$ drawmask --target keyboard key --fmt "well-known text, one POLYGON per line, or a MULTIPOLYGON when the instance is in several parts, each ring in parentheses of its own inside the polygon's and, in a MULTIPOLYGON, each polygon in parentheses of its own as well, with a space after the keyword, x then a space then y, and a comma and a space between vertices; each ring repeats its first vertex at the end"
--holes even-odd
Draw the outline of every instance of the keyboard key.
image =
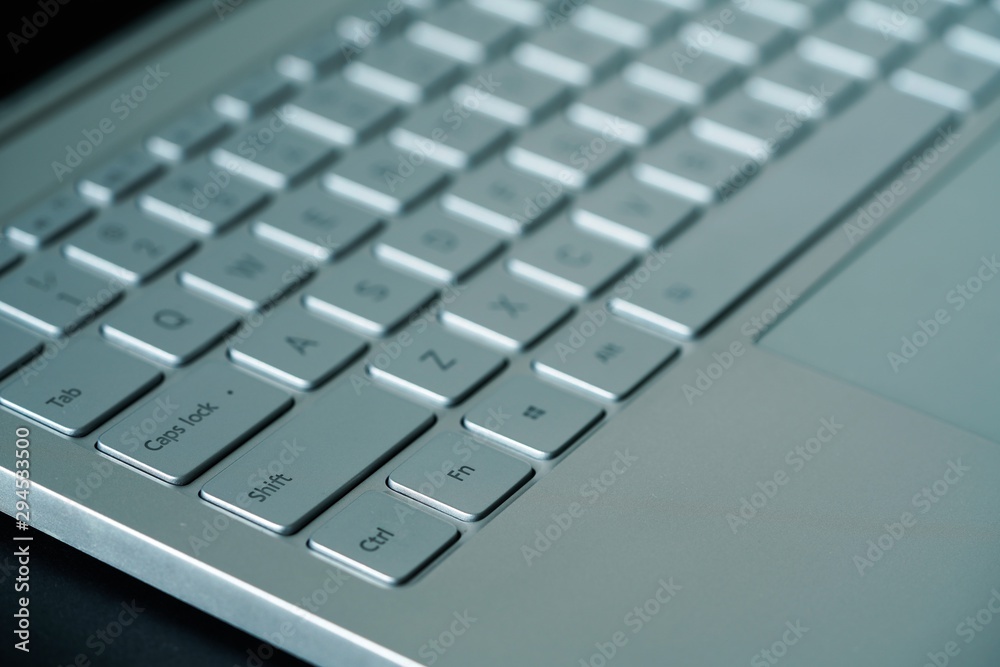
POLYGON ((282 534, 293 533, 434 423, 434 413, 370 386, 360 386, 357 390, 349 383, 341 383, 289 423, 269 436, 207 482, 200 493, 204 498, 250 520, 282 534), (335 434, 336 443, 331 442, 331 434, 335 434))
POLYGON ((728 61, 706 53, 688 63, 684 43, 674 41, 648 52, 625 68, 623 76, 632 84, 672 98, 689 105, 700 106, 715 98, 738 81, 740 74, 737 66, 728 61))
POLYGON ((109 205, 126 197, 156 177, 162 171, 162 165, 140 149, 133 149, 104 164, 76 185, 80 194, 102 205, 109 205))
POLYGON ((891 83, 896 89, 961 112, 969 112, 984 105, 995 95, 1000 84, 1000 69, 993 65, 969 58, 951 51, 941 44, 936 43, 927 47, 913 60, 891 75, 891 83))
POLYGON ((11 380, 0 392, 0 403, 28 417, 69 436, 84 436, 161 381, 163 375, 151 367, 111 348, 99 341, 91 339, 79 339, 60 351, 36 377, 11 380))
POLYGON ((377 257, 401 269, 415 273, 440 283, 451 284, 460 282, 498 254, 503 245, 501 241, 486 233, 451 219, 441 210, 433 205, 423 208, 391 229, 379 239, 374 248, 377 257))
POLYGON ((924 0, 907 7, 902 13, 898 4, 890 0, 854 0, 847 6, 847 16, 855 22, 883 35, 912 42, 921 42, 927 39, 950 21, 955 9, 947 0, 924 0))
POLYGON ((468 109, 490 116, 510 125, 519 126, 532 125, 559 109, 569 98, 570 90, 567 85, 555 82, 550 78, 517 66, 506 60, 490 66, 488 74, 481 75, 458 86, 452 91, 452 99, 468 109))
POLYGON ((218 113, 238 121, 246 121, 258 116, 281 103, 294 92, 294 86, 274 71, 267 69, 249 76, 229 90, 217 95, 213 101, 213 107, 218 113))
POLYGON ((42 342, 18 328, 0 319, 0 378, 5 376, 38 354, 42 349, 42 342))
POLYGON ((164 285, 127 302, 125 306, 102 324, 101 332, 109 340, 160 363, 171 366, 180 366, 189 362, 207 350, 237 325, 237 318, 232 314, 187 294, 174 285, 164 285))
POLYGON ((205 297, 243 311, 258 310, 279 300, 296 287, 312 273, 314 266, 309 262, 294 260, 286 255, 256 243, 250 236, 230 237, 225 243, 216 244, 190 262, 179 274, 179 281, 187 288, 205 297))
POLYGON ((353 146, 366 141, 380 132, 395 120, 399 112, 398 104, 352 85, 340 77, 309 87, 303 94, 283 107, 282 114, 294 127, 343 146, 353 146))
POLYGON ((574 223, 583 230, 611 241, 642 250, 648 250, 658 245, 693 221, 698 215, 697 206, 688 201, 639 184, 631 174, 623 173, 605 184, 597 191, 586 194, 577 200, 572 215, 574 223))
POLYGON ((407 29, 407 37, 414 43, 448 57, 470 64, 480 64, 490 59, 510 46, 518 35, 517 26, 511 22, 481 11, 470 5, 458 3, 422 17, 407 29))
POLYGON ((541 26, 546 23, 548 11, 553 11, 560 0, 469 0, 470 3, 480 9, 528 26, 541 26))
POLYGON ((436 295, 435 289, 405 275, 397 273, 378 264, 372 257, 365 255, 355 255, 333 269, 320 275, 309 287, 303 299, 304 305, 315 313, 331 318, 365 334, 376 336, 386 335, 397 328, 412 315, 427 305, 436 295))
POLYGON ((275 130, 276 123, 272 120, 259 123, 251 128, 242 130, 211 153, 212 162, 230 172, 248 178, 273 189, 287 189, 301 182, 332 156, 334 150, 308 137, 296 133, 283 123, 275 130))
POLYGON ((608 39, 635 49, 645 49, 652 45, 679 25, 682 16, 681 12, 664 4, 650 0, 596 0, 581 6, 573 13, 572 22, 581 29, 603 38, 608 39))
POLYGON ((803 38, 798 47, 799 54, 804 58, 819 65, 833 69, 861 79, 874 79, 894 68, 905 56, 908 50, 906 43, 890 36, 885 36, 857 25, 844 18, 838 18, 803 38))
MULTIPOLYGON (((723 14, 710 12, 702 16, 701 21, 694 21, 684 26, 680 32, 680 39, 684 42, 702 47, 708 52, 720 57, 748 67, 757 65, 773 57, 792 44, 792 33, 780 25, 745 13, 730 10, 731 22, 723 23, 724 29, 717 33, 717 28, 706 23, 710 21, 718 22, 723 14)), ((690 58, 690 54, 685 53, 686 58, 690 58)))
POLYGON ((944 41, 952 48, 962 53, 1000 65, 1000 12, 981 7, 975 9, 961 19, 947 30, 944 36, 944 41))
POLYGON ((336 30, 342 38, 348 40, 357 51, 348 53, 348 59, 373 45, 399 35, 411 21, 414 13, 405 5, 410 3, 394 3, 390 6, 387 2, 385 8, 390 11, 390 16, 381 15, 382 21, 375 20, 370 10, 366 11, 360 8, 346 13, 338 12, 341 16, 336 25, 336 30))
POLYGON ((517 377, 509 380, 490 396, 471 409, 463 419, 464 426, 476 434, 500 443, 528 456, 540 459, 554 458, 600 420, 605 411, 586 401, 527 377, 517 377))
POLYGON ((558 181, 572 189, 579 190, 589 187, 623 164, 627 156, 624 145, 617 138, 621 131, 616 124, 606 129, 601 136, 596 136, 571 124, 560 116, 539 127, 527 131, 514 146, 507 150, 507 160, 515 167, 549 180, 558 181))
POLYGON ((478 521, 494 510, 533 475, 533 468, 526 463, 475 441, 470 435, 454 432, 444 432, 429 441, 389 475, 388 486, 398 492, 463 521, 478 521))
POLYGON ((351 153, 324 177, 323 183, 326 188, 339 196, 371 209, 393 215, 399 215, 410 210, 433 195, 447 184, 448 174, 436 166, 420 162, 414 164, 407 152, 398 149, 383 141, 378 141, 351 153))
POLYGON ((48 336, 59 337, 72 333, 118 300, 123 286, 116 280, 104 280, 70 266, 61 258, 53 254, 44 254, 22 264, 6 275, 0 283, 0 312, 48 336))
POLYGON ((196 244, 192 239, 163 225, 149 220, 133 207, 123 207, 105 211, 93 222, 71 237, 63 248, 63 254, 72 261, 125 283, 136 285, 144 282, 157 275, 192 250, 196 244))
POLYGON ((482 277, 473 283, 441 313, 441 320, 448 326, 476 337, 502 349, 513 351, 527 349, 571 314, 573 308, 562 301, 512 279, 498 271, 491 275, 482 277))
POLYGON ((625 398, 679 354, 679 348, 671 343, 616 321, 602 311, 607 320, 603 325, 596 327, 596 333, 588 338, 578 347, 570 342, 570 332, 558 336, 540 349, 532 366, 540 375, 578 391, 582 391, 607 401, 619 401, 625 398))
POLYGON ((493 162, 464 177, 449 191, 444 194, 441 201, 443 207, 453 214, 509 235, 517 235, 529 230, 546 219, 562 206, 565 201, 565 189, 560 183, 553 181, 544 182, 536 178, 515 171, 501 162, 493 162))
POLYGON ((685 116, 684 108, 630 85, 619 77, 598 88, 586 91, 567 111, 567 118, 572 122, 592 132, 603 134, 613 129, 618 140, 636 146, 652 143, 680 124, 685 116))
POLYGON ((602 291, 631 267, 635 260, 633 253, 620 247, 609 245, 604 240, 577 231, 567 219, 549 227, 536 237, 515 249, 508 263, 508 270, 514 275, 545 289, 573 299, 588 299, 602 291))
POLYGON ((308 83, 319 80, 347 61, 342 38, 333 30, 323 32, 297 44, 288 51, 279 56, 275 63, 275 69, 285 77, 299 82, 308 83))
POLYGON ((226 134, 229 128, 225 122, 208 109, 198 109, 175 120, 147 139, 146 149, 157 156, 170 161, 179 162, 186 160, 206 149, 226 134))
POLYGON ((398 38, 367 51, 362 59, 351 63, 344 69, 344 76, 353 83, 408 104, 417 104, 436 96, 452 86, 462 74, 460 66, 448 58, 418 47, 398 38))
POLYGON ((807 135, 811 128, 808 119, 802 120, 788 111, 758 102, 741 91, 735 91, 702 112, 691 122, 690 131, 696 138, 732 151, 744 154, 762 163, 785 151, 807 135))
POLYGON ((468 110, 449 100, 420 108, 410 115, 397 127, 390 132, 388 139, 398 147, 407 151, 415 151, 424 155, 427 159, 452 169, 465 170, 477 164, 494 152, 509 139, 510 131, 507 126, 489 117, 471 114, 468 110))
POLYGON ((523 42, 516 47, 512 55, 513 59, 525 67, 576 86, 589 86, 602 79, 622 65, 627 57, 624 48, 611 42, 594 38, 570 25, 566 25, 553 30, 540 32, 529 41, 523 42))
POLYGON ((279 198, 274 205, 262 212, 254 223, 252 229, 257 238, 318 262, 327 262, 344 256, 380 229, 382 222, 376 215, 338 202, 319 187, 310 186, 279 198))
POLYGON ((267 196, 259 190, 235 179, 229 171, 199 161, 181 168, 141 196, 138 201, 140 207, 149 214, 168 221, 201 235, 215 235, 230 227, 264 204, 267 196))
POLYGON ((822 228, 840 215, 845 207, 870 191, 873 184, 926 144, 952 117, 949 111, 879 86, 828 124, 824 130, 773 166, 729 205, 712 212, 669 247, 671 258, 640 291, 613 299, 611 307, 617 314, 685 338, 701 335, 726 310, 780 266, 822 228), (816 169, 832 175, 822 188, 815 188, 816 169), (855 159, 860 153, 867 157, 862 162, 855 159))
POLYGON ((634 175, 639 181, 702 204, 708 204, 720 200, 731 184, 741 177, 744 181, 760 169, 756 162, 751 161, 754 167, 752 174, 740 169, 747 162, 747 158, 699 141, 685 131, 672 137, 642 155, 634 168, 634 175))
POLYGON ((166 482, 177 485, 187 484, 228 452, 254 435, 291 407, 292 399, 282 392, 218 363, 210 363, 172 383, 100 436, 97 446, 103 452, 166 482))
POLYGON ((841 9, 842 4, 840 0, 756 0, 740 6, 741 10, 751 13, 799 31, 803 31, 819 24, 841 9))
POLYGON ((31 249, 36 249, 41 247, 78 226, 89 218, 94 211, 91 207, 72 194, 62 193, 46 199, 13 218, 5 227, 6 236, 13 242, 31 249))
POLYGON ((445 407, 459 404, 500 371, 506 362, 502 356, 484 349, 433 326, 408 336, 412 343, 404 348, 402 354, 395 358, 377 356, 368 365, 368 373, 378 381, 394 386, 439 406, 445 407))
POLYGON ((318 320, 297 306, 290 305, 267 318, 257 329, 246 325, 232 337, 237 342, 229 348, 229 358, 239 365, 298 390, 308 391, 319 387, 361 355, 366 348, 364 340, 318 320))
POLYGON ((861 82, 840 73, 808 63, 796 54, 791 53, 763 69, 745 83, 744 90, 748 95, 762 102, 814 119, 838 112, 855 99, 862 89, 861 82))
POLYGON ((385 584, 396 585, 404 583, 457 539, 459 533, 453 526, 424 512, 404 504, 383 493, 371 491, 361 495, 337 514, 313 535, 309 542, 310 547, 385 584))

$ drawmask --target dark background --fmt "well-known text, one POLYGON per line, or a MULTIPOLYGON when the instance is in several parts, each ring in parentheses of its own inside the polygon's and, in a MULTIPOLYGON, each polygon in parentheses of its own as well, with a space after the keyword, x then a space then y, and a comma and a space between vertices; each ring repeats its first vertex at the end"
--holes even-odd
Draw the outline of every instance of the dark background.
MULTIPOLYGON (((169 667, 249 667, 257 664, 250 656, 269 655, 268 646, 261 652, 262 642, 213 618, 35 530, 16 532, 12 518, 0 515, 0 666, 41 665, 52 667, 73 664, 81 653, 92 667, 118 666, 169 667), (27 655, 13 649, 14 610, 19 593, 14 590, 16 571, 14 533, 34 536, 30 549, 30 583, 31 653, 27 655), (87 639, 113 622, 132 601, 144 611, 97 657, 101 641, 87 639)), ((76 61, 109 36, 122 29, 143 14, 170 4, 169 0, 134 0, 127 2, 100 0, 69 0, 65 5, 56 0, 40 0, 57 11, 15 54, 9 33, 22 34, 24 17, 40 12, 39 0, 0 0, 0 27, 3 39, 0 49, 0 105, 28 83, 60 65, 76 61)), ((263 662, 268 667, 287 667, 304 664, 280 652, 263 662)))

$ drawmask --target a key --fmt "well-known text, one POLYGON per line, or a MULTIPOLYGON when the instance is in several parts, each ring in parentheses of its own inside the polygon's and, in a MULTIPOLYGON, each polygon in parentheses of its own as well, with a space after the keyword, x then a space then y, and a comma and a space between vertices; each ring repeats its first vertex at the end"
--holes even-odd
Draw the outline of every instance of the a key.
POLYGON ((399 35, 411 21, 414 13, 403 3, 394 3, 391 5, 387 4, 385 8, 388 12, 377 17, 372 14, 371 10, 365 11, 361 9, 344 13, 336 24, 336 30, 343 39, 348 40, 350 46, 354 47, 355 51, 348 51, 348 59, 352 59, 372 46, 399 35))
POLYGON ((481 11, 470 5, 460 3, 453 6, 448 6, 420 18, 407 29, 407 37, 419 46, 469 64, 479 64, 487 61, 510 46, 518 35, 517 26, 511 22, 481 11))
POLYGON ((163 225, 149 220, 133 207, 120 207, 104 211, 98 218, 71 237, 63 247, 63 254, 73 262, 105 274, 122 282, 134 285, 142 283, 157 275, 191 251, 197 243, 192 239, 163 225))
POLYGON ((482 10, 528 26, 536 27, 545 24, 548 12, 553 10, 560 0, 468 0, 471 4, 482 10))
POLYGON ((652 45, 679 25, 682 16, 681 12, 662 3, 651 0, 595 0, 591 3, 581 5, 573 14, 572 21, 580 28, 602 38, 608 39, 635 49, 645 49, 652 45))
POLYGON ((38 354, 42 349, 42 342, 11 324, 0 319, 0 378, 5 376, 38 354))
POLYGON ((346 382, 335 386, 307 411, 269 436, 208 481, 201 491, 202 497, 283 535, 294 532, 430 426, 435 419, 432 412, 365 384, 357 389, 346 382))
POLYGON ((879 33, 883 36, 888 36, 912 42, 921 42, 927 39, 950 21, 955 9, 947 0, 925 0, 908 7, 908 11, 902 12, 898 4, 888 0, 853 0, 847 7, 847 16, 855 22, 879 33))
POLYGON ((390 132, 388 139, 402 150, 420 152, 428 159, 451 169, 465 170, 479 163, 494 152, 508 140, 511 132, 507 126, 491 118, 481 115, 474 115, 468 110, 451 100, 422 107, 410 115, 390 132))
POLYGON ((86 221, 94 211, 91 207, 72 194, 64 192, 44 200, 11 219, 5 227, 6 236, 13 242, 30 249, 40 248, 86 221))
POLYGON ((984 7, 980 7, 973 10, 948 29, 944 36, 944 41, 952 48, 962 53, 1000 65, 1000 12, 994 11, 984 7))
POLYGON ((509 447, 518 452, 537 459, 552 459, 580 437, 603 417, 604 410, 582 399, 528 377, 516 377, 511 379, 465 414, 463 421, 465 427, 476 434, 509 447))
POLYGON ((441 407, 453 406, 462 402, 500 371, 506 363, 505 359, 500 355, 443 331, 439 327, 431 326, 408 335, 410 344, 405 347, 401 355, 395 358, 376 355, 368 365, 368 373, 378 381, 394 386, 441 407))
POLYGON ((253 233, 259 239, 318 262, 327 262, 344 256, 379 230, 382 224, 378 216, 366 211, 339 202, 317 186, 313 185, 285 195, 277 200, 275 204, 258 215, 252 226, 253 233))
POLYGON ((630 173, 623 173, 606 183, 598 190, 587 194, 577 199, 571 215, 575 224, 583 230, 605 239, 641 250, 648 250, 660 244, 695 220, 698 214, 698 208, 694 203, 642 185, 630 173))
POLYGON ((745 83, 744 90, 748 95, 762 102, 788 110, 800 116, 816 119, 838 112, 855 99, 862 90, 862 84, 857 80, 832 70, 810 64, 794 53, 790 53, 764 68, 745 83))
POLYGON ((812 126, 807 119, 801 119, 792 113, 757 101, 740 91, 735 91, 698 115, 690 124, 690 130, 693 135, 702 140, 729 150, 745 154, 762 163, 785 151, 807 135, 812 126))
POLYGON ((294 85, 269 68, 250 75, 230 89, 216 96, 213 100, 213 107, 220 114, 238 121, 246 121, 258 116, 279 104, 294 92, 294 85))
POLYGON ((331 318, 365 334, 377 336, 386 335, 397 328, 412 315, 428 304, 436 294, 436 290, 418 281, 384 267, 368 255, 355 255, 333 269, 323 274, 310 285, 303 299, 304 305, 315 313, 331 318))
POLYGON ((399 113, 399 108, 396 103, 352 85, 339 76, 310 87, 297 98, 283 106, 282 116, 287 118, 289 123, 302 130, 344 146, 353 146, 368 140, 393 122, 399 113))
POLYGON ((202 162, 194 162, 181 168, 140 196, 138 203, 143 210, 150 214, 202 235, 215 235, 237 223, 264 204, 267 198, 263 192, 237 179, 227 170, 202 162))
POLYGON ((534 124, 557 110, 569 99, 570 89, 566 84, 555 82, 550 78, 520 67, 508 60, 504 60, 489 67, 486 72, 457 86, 452 92, 452 99, 468 109, 490 116, 510 125, 523 126, 534 124))
POLYGON ((0 402, 5 406, 66 435, 79 437, 85 435, 156 385, 162 378, 162 374, 150 366, 110 347, 98 340, 86 338, 74 341, 60 352, 35 376, 29 377, 26 373, 37 374, 32 370, 26 370, 21 377, 11 380, 0 392, 0 402))
POLYGON ((517 172, 499 161, 495 161, 462 178, 441 199, 442 206, 453 214, 509 235, 517 235, 529 230, 546 219, 560 208, 564 202, 566 194, 563 185, 554 181, 545 181, 517 172))
POLYGON ((703 15, 701 19, 687 24, 680 30, 680 38, 683 42, 703 47, 705 51, 745 66, 754 66, 771 58, 792 44, 792 34, 781 25, 738 11, 727 10, 733 13, 732 21, 723 24, 724 30, 717 32, 717 26, 706 23, 713 20, 718 22, 718 14, 703 15))
POLYGON ((539 33, 530 40, 519 44, 512 53, 513 59, 523 66, 576 86, 589 86, 604 78, 622 65, 626 58, 625 48, 609 41, 596 39, 571 25, 539 33))
POLYGON ((368 208, 387 214, 398 215, 407 212, 433 195, 447 184, 448 174, 440 168, 421 160, 414 164, 409 152, 398 149, 384 141, 380 140, 351 153, 324 176, 323 183, 328 190, 339 196, 368 208))
POLYGON ((836 19, 803 38, 798 45, 799 54, 809 61, 861 79, 874 79, 894 68, 905 56, 908 50, 908 44, 894 37, 869 30, 842 17, 836 19))
POLYGON ((295 260, 284 254, 255 242, 248 234, 228 238, 226 243, 214 245, 187 264, 179 274, 180 283, 194 292, 210 299, 243 311, 258 310, 279 300, 311 275, 315 267, 312 262, 295 260))
POLYGON ((743 10, 796 30, 803 31, 821 23, 840 9, 842 4, 840 0, 755 0, 739 7, 743 10))
POLYGON ((458 538, 458 532, 453 526, 421 510, 415 509, 392 498, 388 494, 371 491, 360 496, 333 517, 310 538, 310 547, 387 585, 398 585, 406 582, 458 538))
POLYGON ((844 208, 871 191, 873 185, 931 140, 952 116, 948 110, 879 86, 830 122, 808 142, 778 162, 728 205, 713 211, 669 246, 671 257, 641 289, 612 299, 611 307, 617 314, 688 339, 701 334, 727 310, 826 226, 842 214, 844 208), (820 189, 815 186, 815 175, 818 170, 831 175, 820 189))
POLYGON ((673 136, 642 155, 633 170, 636 178, 642 182, 668 192, 702 204, 708 204, 726 197, 732 184, 747 180, 759 170, 759 165, 753 160, 699 141, 685 131, 673 136))
POLYGON ((613 129, 618 140, 634 146, 640 146, 652 143, 680 124, 686 115, 683 107, 630 85, 623 78, 617 77, 598 88, 589 90, 567 110, 567 117, 571 122, 592 132, 603 134, 613 129))
POLYGON ((208 108, 198 109, 178 118, 147 138, 146 143, 147 150, 157 156, 173 162, 181 162, 205 150, 227 133, 229 126, 208 108))
POLYGON ((454 84, 461 75, 461 67, 450 59, 443 56, 418 47, 400 38, 372 48, 362 58, 351 63, 344 69, 344 76, 353 83, 408 104, 417 104, 436 96, 454 84))
POLYGON ((497 270, 490 275, 484 275, 474 282, 451 303, 445 305, 440 317, 443 323, 457 331, 463 332, 504 350, 517 351, 529 348, 571 314, 572 307, 552 296, 516 281, 497 270))
POLYGON ((237 319, 234 315, 202 300, 187 294, 175 285, 164 285, 129 301, 102 324, 101 332, 108 340, 165 365, 181 366, 196 358, 236 327, 237 319))
POLYGON ((624 78, 635 85, 693 106, 700 106, 717 97, 737 82, 740 76, 738 68, 734 63, 704 52, 691 62, 687 62, 686 47, 682 42, 672 41, 645 54, 627 66, 623 72, 624 78))
POLYGON ((214 163, 232 173, 248 178, 273 189, 288 189, 301 182, 332 156, 333 149, 302 134, 298 134, 282 122, 275 131, 276 123, 272 120, 238 131, 235 136, 212 151, 211 158, 214 163))
POLYGON ((426 505, 464 521, 478 521, 489 514, 532 476, 534 470, 527 463, 478 442, 467 434, 450 431, 439 434, 429 441, 391 473, 387 481, 389 487, 426 505))
POLYGON ((0 283, 0 312, 35 330, 52 337, 68 335, 88 322, 120 298, 123 285, 117 280, 104 280, 68 265, 63 259, 54 254, 44 254, 24 263, 8 273, 0 283))
POLYGON ((393 227, 375 243, 374 251, 377 257, 401 269, 416 273, 437 282, 450 284, 459 283, 498 254, 504 244, 493 236, 467 225, 462 224, 450 218, 437 206, 426 206, 393 227))
POLYGON ((544 289, 575 299, 588 299, 604 289, 629 269, 634 262, 634 254, 623 248, 609 245, 601 239, 583 233, 575 229, 568 219, 548 227, 541 234, 515 249, 508 263, 508 269, 513 275, 533 283, 544 289))
POLYGON ((624 163, 627 156, 624 144, 618 137, 623 130, 615 122, 600 136, 596 136, 571 124, 563 118, 559 117, 526 132, 515 145, 508 149, 506 157, 512 166, 551 181, 557 181, 574 190, 581 190, 590 186, 609 174, 624 163))
POLYGON ((1000 84, 1000 70, 996 66, 966 57, 948 49, 943 44, 935 43, 927 47, 914 59, 891 75, 890 81, 894 87, 902 91, 961 112, 969 112, 987 103, 996 93, 1000 84))
POLYGON ((296 45, 275 60, 275 69, 284 76, 298 82, 309 83, 319 80, 346 62, 343 40, 335 30, 329 30, 316 35, 296 45))
POLYGON ((605 312, 601 312, 608 320, 580 344, 567 332, 562 335, 558 334, 539 350, 533 362, 534 371, 546 378, 607 401, 620 401, 628 396, 679 354, 679 347, 664 340, 614 320, 605 312))
POLYGON ((100 436, 97 446, 103 452, 175 486, 187 484, 228 452, 254 435, 291 407, 292 398, 280 391, 216 361, 202 366, 161 389, 158 393, 100 436))
POLYGON ((243 326, 232 338, 236 343, 229 348, 229 356, 232 361, 261 375, 302 391, 313 390, 326 382, 361 355, 366 348, 364 340, 318 320, 299 307, 291 305, 270 316, 258 327, 243 326))
POLYGON ((80 194, 102 205, 108 205, 123 199, 156 177, 162 170, 162 165, 139 148, 130 150, 101 166, 78 183, 77 188, 80 194))

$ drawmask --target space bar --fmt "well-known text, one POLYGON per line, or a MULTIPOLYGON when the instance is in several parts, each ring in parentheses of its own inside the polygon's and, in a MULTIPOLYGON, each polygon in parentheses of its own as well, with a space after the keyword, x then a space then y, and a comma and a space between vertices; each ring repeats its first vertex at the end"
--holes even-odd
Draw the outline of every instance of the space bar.
POLYGON ((764 173, 729 202, 712 211, 668 248, 670 259, 644 284, 636 286, 629 294, 613 298, 609 306, 617 315, 687 338, 701 335, 737 302, 813 240, 829 224, 871 192, 874 186, 930 141, 950 120, 948 111, 880 86, 764 173))

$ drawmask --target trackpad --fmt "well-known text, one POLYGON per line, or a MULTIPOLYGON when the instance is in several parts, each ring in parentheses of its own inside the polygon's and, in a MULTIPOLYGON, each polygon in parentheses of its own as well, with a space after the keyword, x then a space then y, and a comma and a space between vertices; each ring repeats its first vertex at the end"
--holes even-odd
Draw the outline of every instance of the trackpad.
MULTIPOLYGON (((967 160, 964 168, 931 186, 934 190, 886 235, 817 290, 760 342, 760 346, 1000 443, 1000 247, 1000 135, 995 135, 989 146, 967 160)), ((862 236, 864 220, 856 211, 845 231, 862 236)), ((905 170, 899 179, 907 183, 909 177, 905 170)))

